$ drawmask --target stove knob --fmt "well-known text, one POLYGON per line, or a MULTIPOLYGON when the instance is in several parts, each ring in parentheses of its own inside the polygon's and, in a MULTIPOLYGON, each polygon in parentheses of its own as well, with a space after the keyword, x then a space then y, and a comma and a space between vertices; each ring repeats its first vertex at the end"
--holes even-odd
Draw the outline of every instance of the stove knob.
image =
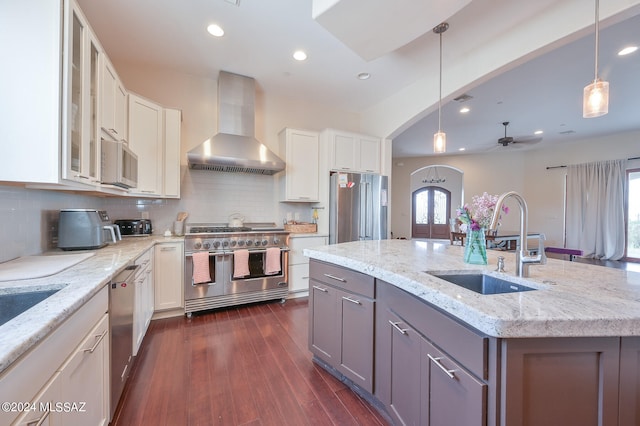
POLYGON ((205 242, 203 245, 203 248, 207 250, 211 247, 211 244, 209 242, 205 242))
POLYGON ((224 247, 228 247, 229 245, 229 241, 227 240, 223 240, 222 245, 224 247))
POLYGON ((266 246, 268 244, 268 240, 267 239, 263 239, 265 240, 262 240, 262 246, 266 246))
POLYGON ((230 244, 231 247, 235 247, 236 245, 236 240, 232 240, 231 239, 230 244))
POLYGON ((244 240, 239 240, 237 243, 238 246, 240 247, 244 246, 245 242, 244 240))
POLYGON ((280 241, 278 237, 274 237, 273 242, 274 245, 279 245, 280 243, 280 241))
POLYGON ((246 245, 247 247, 252 245, 253 243, 253 241, 251 240, 246 240, 246 245))
POLYGON ((203 245, 199 242, 195 242, 197 243, 194 243, 194 248, 196 249, 200 249, 202 246, 203 245))
POLYGON ((213 244, 214 248, 218 248, 220 245, 220 241, 214 241, 213 244))

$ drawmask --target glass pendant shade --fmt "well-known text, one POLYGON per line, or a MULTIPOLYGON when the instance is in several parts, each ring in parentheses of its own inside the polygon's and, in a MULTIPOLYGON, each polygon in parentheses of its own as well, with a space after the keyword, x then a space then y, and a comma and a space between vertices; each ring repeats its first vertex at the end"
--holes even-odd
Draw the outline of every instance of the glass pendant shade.
POLYGON ((595 81, 584 88, 583 105, 583 118, 592 118, 601 116, 608 113, 609 95, 609 83, 596 78, 595 81))
POLYGON ((434 134, 433 147, 434 154, 435 153, 445 153, 446 151, 446 134, 440 130, 438 132, 434 134))

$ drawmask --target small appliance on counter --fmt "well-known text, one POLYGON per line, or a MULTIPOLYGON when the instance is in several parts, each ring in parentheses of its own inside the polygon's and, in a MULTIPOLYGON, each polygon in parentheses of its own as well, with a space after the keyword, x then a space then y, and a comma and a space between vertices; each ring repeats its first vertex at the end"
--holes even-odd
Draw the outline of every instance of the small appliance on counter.
POLYGON ((84 209, 60 209, 58 229, 58 248, 65 250, 74 250, 97 249, 105 246, 110 242, 114 243, 121 239, 120 228, 110 222, 107 212, 102 210, 84 209))
POLYGON ((152 225, 151 220, 147 219, 123 219, 119 220, 115 220, 114 222, 119 228, 122 236, 146 236, 152 234, 152 225))

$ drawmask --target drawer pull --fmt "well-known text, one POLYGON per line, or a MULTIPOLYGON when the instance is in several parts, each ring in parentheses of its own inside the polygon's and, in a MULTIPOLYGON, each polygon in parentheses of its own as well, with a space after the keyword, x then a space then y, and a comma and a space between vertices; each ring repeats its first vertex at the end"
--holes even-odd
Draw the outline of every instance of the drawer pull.
POLYGON ((390 320, 389 319, 389 323, 397 330, 402 334, 404 335, 408 335, 407 334, 408 329, 404 329, 402 328, 397 324, 401 324, 401 322, 394 322, 390 320))
POLYGON ((50 410, 46 410, 44 414, 38 419, 27 423, 27 426, 41 426, 47 418, 49 415, 51 411, 50 410))
POLYGON ((342 299, 358 305, 359 305, 363 304, 358 300, 351 299, 351 298, 346 296, 342 296, 342 299))
POLYGON ((444 372, 452 379, 456 379, 454 374, 455 370, 449 370, 444 366, 440 363, 441 357, 434 357, 430 354, 427 354, 427 355, 431 361, 432 361, 444 372))
POLYGON ((97 339, 93 346, 89 349, 84 349, 84 353, 85 352, 93 353, 97 347, 103 339, 107 333, 108 331, 108 329, 107 329, 100 335, 96 336, 97 339))
POLYGON ((314 285, 313 288, 326 293, 327 292, 329 291, 325 288, 324 288, 314 285))
POLYGON ((324 276, 341 282, 346 282, 346 280, 342 278, 334 276, 330 274, 325 273, 324 276))

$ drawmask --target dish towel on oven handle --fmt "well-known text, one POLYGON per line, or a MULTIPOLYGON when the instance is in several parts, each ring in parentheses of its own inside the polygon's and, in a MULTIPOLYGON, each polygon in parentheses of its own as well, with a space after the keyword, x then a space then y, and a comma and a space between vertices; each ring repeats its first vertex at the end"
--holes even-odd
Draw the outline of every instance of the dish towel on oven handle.
POLYGON ((281 249, 277 247, 266 248, 266 255, 265 266, 264 271, 265 275, 273 275, 281 272, 281 268, 280 255, 281 249))
POLYGON ((234 266, 233 277, 236 278, 248 276, 250 274, 248 261, 249 259, 249 251, 246 249, 240 249, 233 252, 234 260, 234 266))
POLYGON ((197 252, 192 254, 193 266, 193 283, 198 284, 211 282, 210 270, 209 267, 209 252, 205 251, 201 252, 197 252))

